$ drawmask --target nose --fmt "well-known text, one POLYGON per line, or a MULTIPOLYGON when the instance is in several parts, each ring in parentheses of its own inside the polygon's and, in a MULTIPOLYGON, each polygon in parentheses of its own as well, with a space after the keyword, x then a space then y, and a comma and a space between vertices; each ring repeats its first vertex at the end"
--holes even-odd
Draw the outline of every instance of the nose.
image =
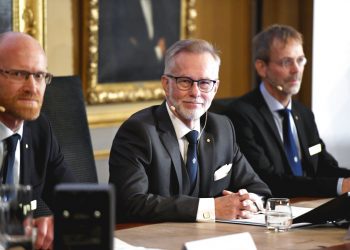
POLYGON ((201 91, 200 91, 198 82, 194 81, 191 88, 191 93, 195 96, 199 96, 201 91))
POLYGON ((34 91, 36 87, 37 83, 37 82, 33 75, 28 75, 25 80, 23 85, 26 90, 29 90, 34 91))
POLYGON ((297 62, 298 61, 294 61, 290 68, 290 70, 292 73, 296 73, 301 71, 304 66, 299 65, 297 62))

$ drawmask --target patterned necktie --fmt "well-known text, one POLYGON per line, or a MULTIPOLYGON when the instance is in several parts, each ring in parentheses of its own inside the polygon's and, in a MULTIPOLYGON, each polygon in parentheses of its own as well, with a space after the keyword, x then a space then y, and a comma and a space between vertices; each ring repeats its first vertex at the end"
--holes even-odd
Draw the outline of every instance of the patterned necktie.
POLYGON ((5 159, 4 170, 4 176, 6 176, 6 179, 3 180, 3 183, 10 184, 14 184, 14 166, 15 154, 18 141, 20 139, 20 135, 16 134, 13 134, 13 135, 9 137, 5 140, 7 145, 7 154, 5 159))
POLYGON ((193 190, 194 186, 195 186, 198 168, 197 151, 198 136, 198 132, 194 130, 193 130, 186 134, 186 139, 187 139, 189 143, 187 153, 187 159, 186 166, 189 177, 190 178, 191 190, 193 190))
POLYGON ((283 117, 283 135, 284 147, 287 154, 289 163, 292 171, 295 176, 302 176, 302 168, 300 160, 298 154, 298 150, 293 136, 290 122, 290 118, 291 110, 286 108, 278 111, 283 117))

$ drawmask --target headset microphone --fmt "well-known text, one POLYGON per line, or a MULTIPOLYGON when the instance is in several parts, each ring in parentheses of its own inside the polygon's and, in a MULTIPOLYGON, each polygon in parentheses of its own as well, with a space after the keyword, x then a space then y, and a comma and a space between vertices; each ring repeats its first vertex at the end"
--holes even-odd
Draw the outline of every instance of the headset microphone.
POLYGON ((278 84, 267 77, 266 76, 266 81, 267 79, 271 86, 272 86, 278 90, 281 91, 283 91, 283 86, 278 84))
POLYGON ((0 107, 0 112, 5 112, 6 111, 5 107, 1 106, 0 107))
POLYGON ((279 91, 283 91, 283 87, 281 85, 277 85, 275 86, 279 91))
MULTIPOLYGON (((205 119, 204 124, 199 134, 198 138, 200 138, 206 126, 207 122, 207 119, 208 113, 206 110, 205 115, 205 119)), ((175 106, 171 105, 168 107, 175 113, 177 113, 176 108, 175 106)))
POLYGON ((200 139, 205 128, 207 123, 208 113, 206 110, 205 115, 205 119, 204 124, 201 130, 198 138, 200 139))

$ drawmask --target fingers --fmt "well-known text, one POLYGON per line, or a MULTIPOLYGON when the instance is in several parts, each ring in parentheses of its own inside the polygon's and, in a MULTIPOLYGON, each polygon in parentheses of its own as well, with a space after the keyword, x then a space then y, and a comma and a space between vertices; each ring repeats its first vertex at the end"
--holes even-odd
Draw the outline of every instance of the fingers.
POLYGON ((228 195, 235 194, 232 192, 227 190, 223 190, 222 194, 223 196, 228 195))
POLYGON ((52 242, 53 244, 53 217, 51 216, 46 216, 44 217, 40 217, 35 219, 34 221, 34 225, 37 229, 37 237, 35 243, 35 249, 41 249, 45 250, 49 249, 53 249, 52 242))
POLYGON ((257 209, 257 211, 264 211, 264 207, 263 203, 262 198, 254 193, 249 193, 250 200, 252 200, 257 209))
POLYGON ((350 178, 344 178, 342 182, 342 193, 349 192, 350 192, 350 178))
POLYGON ((246 189, 240 189, 239 191, 238 189, 238 194, 242 196, 249 193, 248 192, 246 189))
POLYGON ((234 217, 230 219, 243 218, 251 218, 253 214, 259 210, 263 210, 263 204, 260 197, 257 195, 253 193, 249 193, 246 189, 241 189, 236 193, 227 190, 223 190, 222 195, 227 198, 227 203, 225 207, 225 209, 226 209, 230 210, 224 215, 228 216, 234 217))

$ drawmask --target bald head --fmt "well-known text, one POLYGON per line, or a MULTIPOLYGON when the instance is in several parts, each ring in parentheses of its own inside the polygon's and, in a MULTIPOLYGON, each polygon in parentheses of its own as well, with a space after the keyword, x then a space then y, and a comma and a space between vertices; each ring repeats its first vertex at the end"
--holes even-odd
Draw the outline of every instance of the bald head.
POLYGON ((25 120, 34 120, 39 116, 45 90, 46 86, 44 79, 38 80, 35 75, 47 72, 47 59, 44 51, 40 44, 32 37, 26 34, 18 32, 8 32, 0 34, 0 105, 7 111, 0 113, 0 121, 10 128, 15 130, 25 120), (22 77, 26 75, 28 77, 22 77))
POLYGON ((5 61, 9 61, 10 57, 14 58, 19 55, 26 56, 28 52, 33 51, 41 56, 45 58, 45 63, 47 63, 45 52, 37 40, 27 34, 19 32, 13 32, 11 31, 0 34, 0 65, 5 61))

